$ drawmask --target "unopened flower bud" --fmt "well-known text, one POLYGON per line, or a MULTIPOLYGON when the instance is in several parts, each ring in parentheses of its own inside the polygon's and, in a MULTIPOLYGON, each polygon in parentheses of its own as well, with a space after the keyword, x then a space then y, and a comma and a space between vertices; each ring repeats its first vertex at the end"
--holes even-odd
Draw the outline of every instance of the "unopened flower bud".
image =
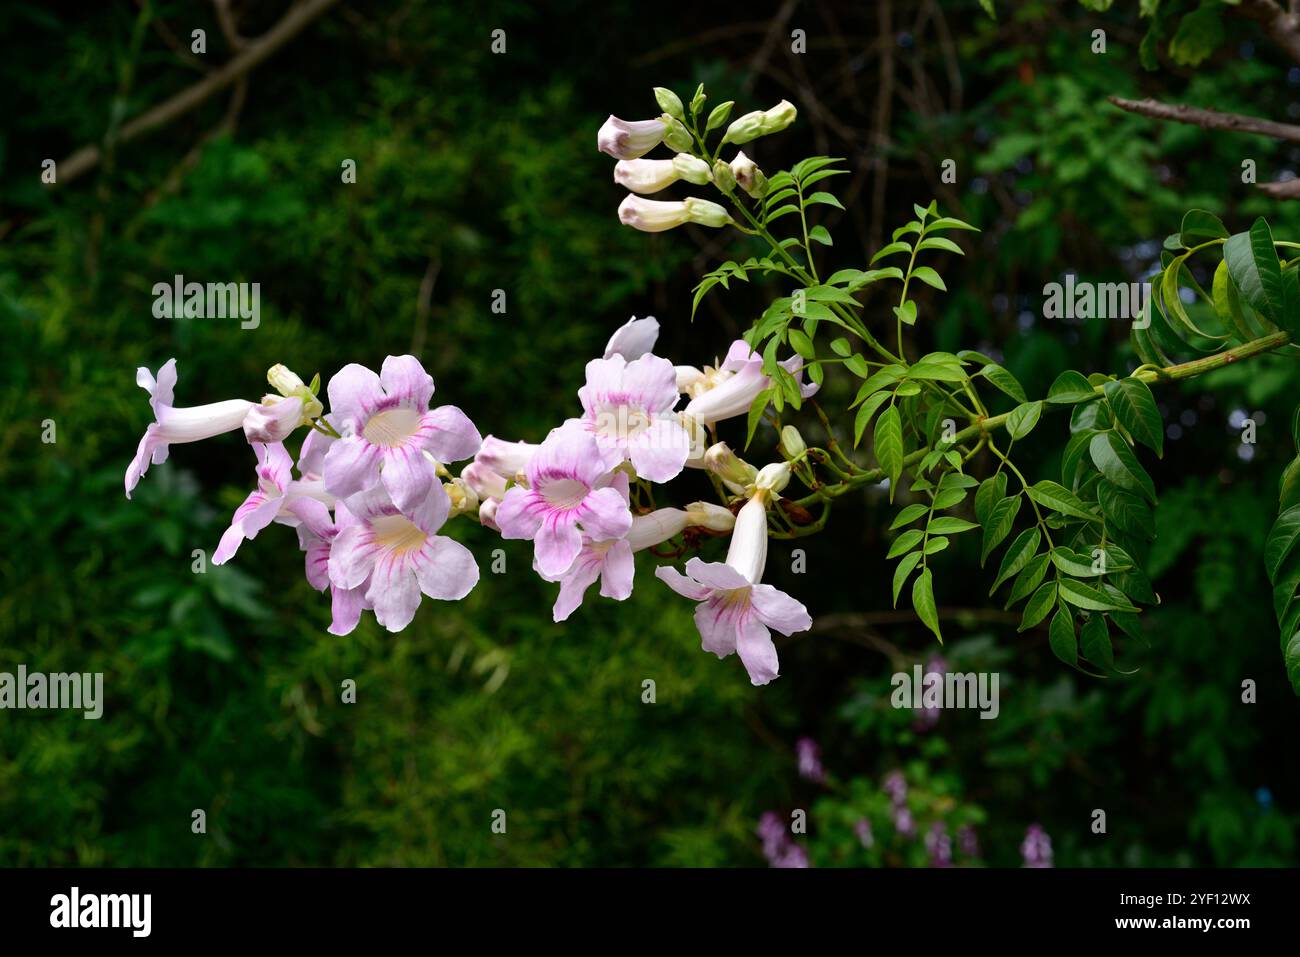
POLYGON ((479 500, 485 500, 489 498, 503 499, 507 489, 507 479, 480 461, 475 461, 466 466, 462 471, 460 477, 473 491, 479 500))
POLYGON ((267 375, 268 383, 282 396, 288 397, 295 394, 298 389, 306 388, 306 385, 300 377, 282 364, 276 364, 269 369, 267 375))
POLYGON ((716 228, 724 226, 732 222, 731 218, 724 207, 711 201, 691 197, 683 201, 685 207, 688 220, 697 224, 716 228))
MULTIPOLYGON (((268 382, 283 398, 298 398, 302 404, 302 415, 300 424, 306 425, 323 414, 323 406, 314 394, 313 387, 320 385, 318 376, 311 387, 305 384, 299 376, 282 364, 277 364, 269 369, 267 376, 268 382)), ((266 396, 264 403, 279 400, 274 396, 266 396)), ((282 415, 288 415, 284 410, 280 410, 282 415)))
POLYGON ((767 179, 755 163, 741 150, 729 164, 729 169, 736 183, 749 195, 754 198, 760 198, 766 194, 767 188, 767 179))
POLYGON ((788 462, 769 464, 759 471, 753 485, 759 492, 774 493, 781 493, 789 483, 791 475, 791 468, 788 462))
POLYGON ((478 510, 478 517, 481 525, 494 531, 500 531, 495 518, 500 501, 496 499, 490 499, 481 503, 478 510))
POLYGON ((796 458, 806 451, 806 444, 798 430, 792 425, 785 425, 781 432, 781 447, 788 458, 796 458))
POLYGON ((712 531, 722 532, 729 531, 735 526, 735 515, 728 509, 718 504, 705 502, 695 502, 686 506, 688 525, 702 527, 712 531))
POLYGON ((738 491, 754 482, 758 474, 756 469, 738 457, 725 442, 719 442, 709 448, 704 455, 706 469, 714 473, 724 482, 738 491))
POLYGON ((793 123, 797 115, 796 107, 783 99, 778 105, 766 111, 754 111, 746 114, 733 121, 727 129, 722 142, 741 145, 762 136, 781 131, 793 123))
POLYGON ((710 182, 711 176, 710 168, 707 162, 687 153, 678 153, 671 162, 672 166, 678 177, 690 183, 697 185, 703 185, 710 182))
POLYGON ((634 159, 636 160, 621 160, 615 164, 613 177, 615 182, 634 193, 643 194, 653 194, 666 188, 681 177, 672 160, 634 159))
POLYGON ((451 503, 449 518, 477 510, 479 503, 479 499, 473 488, 462 478, 456 478, 444 484, 444 489, 451 503))
POLYGON ((625 121, 610 115, 598 132, 598 149, 620 160, 630 160, 639 158, 663 141, 668 127, 661 119, 638 121, 625 121))
POLYGON ((685 202, 676 202, 647 200, 630 193, 620 205, 618 210, 620 221, 624 224, 644 232, 662 232, 679 226, 689 221, 690 217, 685 202))
POLYGON ((243 427, 248 442, 270 443, 281 442, 303 423, 303 403, 300 398, 265 395, 260 405, 252 406, 247 412, 243 421, 243 427))
POLYGON ((680 120, 684 119, 684 112, 683 105, 679 97, 672 91, 666 88, 656 87, 654 91, 656 102, 663 111, 675 119, 680 120))
POLYGON ((678 120, 667 113, 659 119, 665 125, 666 129, 663 141, 668 147, 676 152, 682 152, 689 151, 694 142, 688 129, 678 120))
POLYGON ((731 165, 720 159, 715 162, 712 172, 714 182, 722 192, 730 194, 737 184, 731 165))

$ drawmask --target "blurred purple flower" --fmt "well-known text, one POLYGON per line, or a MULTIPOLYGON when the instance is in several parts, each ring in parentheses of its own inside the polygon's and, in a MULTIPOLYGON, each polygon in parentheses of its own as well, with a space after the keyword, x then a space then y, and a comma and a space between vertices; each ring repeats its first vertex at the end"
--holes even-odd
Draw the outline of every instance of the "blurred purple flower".
POLYGON ((820 759, 820 749, 815 741, 808 737, 801 737, 796 742, 795 748, 797 757, 798 772, 800 776, 815 783, 822 783, 825 779, 825 771, 820 759))
POLYGON ((1029 868, 1053 868, 1053 856, 1050 838, 1040 824, 1032 824, 1027 829, 1025 837, 1020 848, 1024 863, 1023 866, 1029 868))
POLYGON ((768 811, 761 815, 757 831, 763 846, 763 854, 772 868, 806 868, 810 866, 806 851, 792 840, 784 822, 777 813, 768 811))
POLYGON ((865 817, 858 820, 854 826, 854 832, 860 842, 864 848, 871 848, 874 844, 874 838, 870 822, 865 817))
POLYGON ((910 812, 905 808, 898 808, 895 815, 894 824, 896 832, 901 836, 907 838, 914 838, 916 833, 915 823, 910 812))
POLYGON ((948 867, 952 865, 952 843, 945 824, 941 821, 936 821, 925 836, 924 841, 926 848, 930 855, 930 867, 948 867))
POLYGON ((883 790, 889 795, 896 806, 904 803, 907 795, 907 786, 905 777, 901 771, 896 770, 889 773, 886 777, 883 784, 883 790))

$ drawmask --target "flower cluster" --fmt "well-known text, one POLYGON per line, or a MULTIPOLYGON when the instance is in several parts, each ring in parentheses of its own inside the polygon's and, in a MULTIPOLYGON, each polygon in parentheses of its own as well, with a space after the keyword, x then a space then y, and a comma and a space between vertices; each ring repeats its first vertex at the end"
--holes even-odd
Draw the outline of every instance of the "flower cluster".
MULTIPOLYGON (((318 397, 319 381, 309 385, 279 365, 267 377, 280 394, 264 396, 260 403, 236 399, 190 408, 174 407, 175 359, 154 375, 141 368, 136 381, 150 393, 154 417, 125 476, 128 497, 150 464, 163 462, 172 443, 196 441, 242 428, 255 456, 256 485, 236 511, 212 558, 216 565, 232 559, 241 544, 274 522, 296 528, 311 585, 331 592, 334 634, 348 634, 367 609, 391 632, 408 626, 423 596, 451 601, 465 596, 479 580, 477 563, 468 548, 438 532, 451 517, 467 515, 506 538, 532 541, 536 573, 560 586, 552 617, 563 622, 580 606, 589 587, 600 581, 600 595, 622 601, 633 591, 634 556, 693 530, 697 537, 732 534, 725 562, 690 559, 685 574, 666 566, 655 573, 673 590, 699 603, 695 617, 705 649, 723 657, 738 652, 754 684, 765 684, 779 674, 770 628, 786 635, 811 627, 805 606, 762 580, 768 542, 768 510, 791 477, 787 461, 758 470, 706 436, 719 421, 743 413, 770 381, 762 372, 762 360, 737 341, 717 367, 676 366, 652 352, 659 333, 656 319, 633 319, 613 334, 602 357, 591 360, 577 395, 580 411, 535 444, 481 436, 469 418, 455 406, 430 407, 434 383, 414 356, 387 357, 379 374, 357 364, 346 365, 328 384, 328 410, 318 397), (725 503, 696 502, 683 507, 649 508, 650 486, 674 480, 688 467, 716 475, 725 503), (310 426, 295 463, 283 442, 302 425, 310 426), (449 464, 471 459, 454 478, 449 464)), ((786 371, 799 373, 798 356, 786 371)))
POLYGON ((696 185, 712 184, 729 196, 738 186, 754 199, 765 194, 768 182, 759 167, 740 150, 730 161, 719 158, 724 145, 738 146, 788 127, 796 120, 797 109, 786 100, 767 110, 750 112, 729 123, 714 154, 705 152, 703 135, 727 121, 733 103, 724 103, 713 110, 701 132, 693 120, 704 98, 692 104, 690 121, 680 98, 666 88, 655 89, 656 99, 664 113, 658 118, 628 122, 611 114, 598 132, 598 148, 616 159, 614 181, 630 191, 618 208, 620 222, 644 232, 660 232, 690 223, 714 228, 735 224, 724 206, 692 196, 678 202, 645 199, 680 181, 696 185), (675 153, 672 159, 646 159, 642 158, 661 144, 675 153), (691 152, 695 145, 712 157, 712 163, 691 152))
POLYGON ((329 412, 317 398, 318 381, 309 386, 282 365, 271 368, 267 379, 280 395, 265 395, 260 403, 235 399, 194 407, 175 407, 176 359, 166 362, 155 377, 141 367, 136 380, 150 395, 155 421, 149 425, 124 479, 128 498, 150 465, 166 460, 170 444, 197 441, 242 428, 256 456, 256 485, 235 512, 212 557, 215 565, 225 564, 243 543, 274 522, 295 528, 306 559, 306 576, 316 590, 331 591, 333 618, 329 631, 343 636, 355 628, 363 610, 372 610, 382 626, 398 632, 411 622, 423 596, 445 600, 461 599, 478 583, 479 571, 473 555, 464 545, 438 533, 453 512, 452 497, 440 477, 446 474, 446 464, 474 456, 481 444, 480 434, 465 414, 454 406, 429 407, 435 384, 414 356, 389 356, 378 373, 354 363, 345 367, 328 383, 329 412), (302 424, 312 427, 295 462, 282 443, 302 424))
MULTIPOLYGON (((782 441, 783 460, 759 469, 740 459, 715 435, 719 422, 746 414, 777 384, 806 399, 817 391, 820 378, 805 384, 800 354, 778 363, 736 340, 722 361, 701 367, 678 365, 654 353, 660 327, 654 318, 634 318, 613 333, 602 355, 587 363, 575 413, 535 443, 482 436, 456 406, 430 407, 434 382, 414 356, 387 357, 379 374, 355 363, 343 367, 327 385, 328 410, 319 397, 320 381, 307 384, 283 366, 272 367, 267 378, 276 391, 255 402, 239 398, 192 408, 174 407, 175 359, 154 375, 141 368, 136 381, 149 392, 154 417, 125 476, 128 497, 149 466, 165 461, 170 446, 242 429, 255 455, 256 485, 234 515, 212 559, 219 565, 233 557, 241 544, 274 522, 296 528, 311 585, 331 592, 334 634, 348 634, 367 609, 391 632, 410 624, 422 598, 461 599, 478 583, 478 566, 468 548, 438 532, 449 519, 464 515, 508 539, 531 541, 536 573, 559 586, 552 617, 563 622, 578 609, 594 583, 602 596, 623 601, 633 590, 635 552, 652 549, 677 557, 715 536, 731 535, 723 562, 691 556, 684 568, 658 567, 655 576, 673 591, 697 603, 694 616, 704 649, 721 657, 737 654, 754 685, 768 684, 780 671, 772 630, 787 636, 812 627, 804 605, 764 581, 770 514, 805 454, 801 441, 782 441), (656 508, 653 487, 675 479, 694 469, 718 492, 718 501, 656 508), (295 462, 283 443, 299 427, 310 428, 295 462), (454 477, 448 466, 470 459, 454 477)), ((745 154, 709 163, 688 152, 700 136, 694 117, 703 101, 693 102, 689 131, 680 100, 668 90, 656 90, 663 117, 634 123, 610 117, 598 135, 598 147, 618 159, 614 178, 633 192, 620 210, 624 221, 653 232, 689 221, 718 227, 732 221, 720 205, 698 199, 666 204, 639 198, 679 180, 762 195, 766 180, 745 154), (671 161, 640 158, 662 142, 678 153, 671 161)), ((742 144, 790 125, 796 112, 785 102, 772 109, 748 114, 729 124, 720 144, 742 144)), ((729 103, 714 110, 708 130, 722 125, 731 110, 729 103)))

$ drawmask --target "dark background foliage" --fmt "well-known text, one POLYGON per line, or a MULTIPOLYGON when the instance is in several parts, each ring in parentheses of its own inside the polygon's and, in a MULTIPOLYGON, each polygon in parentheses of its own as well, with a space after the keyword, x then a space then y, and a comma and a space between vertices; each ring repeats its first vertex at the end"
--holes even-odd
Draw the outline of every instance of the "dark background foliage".
MULTIPOLYGON (((257 393, 275 361, 308 375, 411 350, 486 433, 535 440, 574 409, 584 364, 629 315, 655 314, 664 326, 659 353, 697 365, 724 351, 778 288, 716 289, 690 324, 690 291, 699 273, 746 250, 740 237, 693 229, 650 237, 619 226, 609 160, 593 144, 604 116, 653 116, 653 85, 738 101, 737 112, 793 100, 799 124, 746 150, 770 173, 814 152, 847 157, 843 213, 822 206, 836 240, 827 264, 859 267, 919 201, 980 225, 965 258, 940 263, 950 293, 926 292, 916 348, 977 348, 999 355, 1034 395, 1064 369, 1122 372, 1136 366, 1120 322, 1042 320, 1042 286, 1069 271, 1099 281, 1142 276, 1187 207, 1210 208, 1235 230, 1266 214, 1279 236, 1296 239, 1297 213, 1239 182, 1244 157, 1271 180, 1300 165, 1296 151, 1265 139, 1159 125, 1106 105, 1107 94, 1152 94, 1278 117, 1295 116, 1300 77, 1249 25, 1235 24, 1204 64, 1141 69, 1136 9, 1100 14, 1049 2, 1016 4, 991 21, 972 3, 682 5, 630 3, 339 3, 231 90, 146 135, 115 145, 89 174, 49 190, 39 183, 42 159, 60 159, 199 79, 233 54, 208 3, 6 4, 0 11, 0 324, 0 468, 7 501, 0 515, 0 669, 104 671, 107 704, 100 722, 61 712, 0 713, 0 864, 211 865, 701 865, 761 863, 755 826, 762 811, 810 808, 815 863, 855 862, 843 822, 868 813, 884 774, 897 766, 940 808, 974 808, 987 862, 1015 865, 1026 825, 1040 821, 1053 837, 1057 864, 1292 864, 1300 791, 1291 738, 1297 708, 1283 673, 1261 556, 1298 391, 1288 365, 1269 357, 1158 393, 1169 431, 1165 459, 1147 461, 1161 491, 1154 575, 1163 604, 1146 615, 1149 647, 1120 649, 1133 677, 1098 681, 1071 672, 987 598, 977 554, 954 547, 936 569, 950 667, 1001 672, 1001 719, 951 712, 926 732, 887 706, 889 675, 937 647, 912 615, 889 610, 888 504, 874 488, 838 511, 826 533, 806 541, 807 573, 792 574, 788 543, 773 545, 770 578, 805 601, 820 624, 781 647, 783 677, 765 690, 699 649, 689 610, 641 569, 628 603, 591 601, 564 626, 549 621, 553 590, 530 571, 529 545, 461 529, 486 574, 462 604, 425 602, 413 626, 394 637, 368 621, 347 639, 327 635, 328 601, 305 585, 292 532, 272 527, 225 567, 192 573, 192 549, 211 550, 252 478, 250 453, 236 436, 175 448, 127 503, 121 477, 149 414, 133 370, 178 357, 181 405, 257 393), (179 273, 199 281, 260 281, 262 324, 153 318, 151 286, 179 273), (835 780, 827 790, 795 777, 793 741, 816 737, 835 780), (1240 443, 1240 414, 1258 422, 1258 444, 1240 443), (187 53, 192 29, 207 30, 208 53, 187 53), (208 834, 191 834, 191 809, 207 809, 208 834), (1107 54, 1090 53, 1091 30, 1108 29, 1107 54), (493 809, 508 811, 508 835, 490 833, 493 809), (487 573, 496 547, 506 548, 507 574, 487 573), (340 681, 357 681, 357 704, 339 703, 340 681), (1092 809, 1107 811, 1109 833, 1090 832, 1092 809), (1258 682, 1258 704, 1240 702, 1245 678, 1258 682), (640 703, 644 679, 656 680, 658 704, 640 703), (790 52, 791 30, 806 30, 807 53, 790 52), (957 184, 939 180, 945 158, 957 160, 957 184), (340 183, 343 160, 356 160, 357 183, 340 183), (489 310, 495 289, 507 292, 506 315, 489 310), (489 51, 496 28, 506 30, 507 53, 489 51)), ((1024 444, 1028 476, 1054 474, 1067 431, 1058 417, 1024 444)), ((241 35, 257 37, 280 17, 282 4, 234 4, 241 35)), ((890 303, 880 295, 867 308, 891 329, 890 303)), ((850 387, 827 379, 832 408, 850 387)))

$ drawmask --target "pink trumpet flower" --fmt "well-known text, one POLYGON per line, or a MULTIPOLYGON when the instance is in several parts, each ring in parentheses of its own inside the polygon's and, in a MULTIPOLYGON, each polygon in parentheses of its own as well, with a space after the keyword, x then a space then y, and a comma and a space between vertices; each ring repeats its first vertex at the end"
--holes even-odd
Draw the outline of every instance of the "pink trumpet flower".
POLYGON ((330 588, 332 619, 328 632, 342 637, 352 632, 358 624, 362 611, 373 607, 365 596, 370 583, 369 577, 355 588, 343 588, 332 585, 329 574, 329 561, 334 540, 347 528, 362 524, 341 501, 335 505, 333 521, 322 504, 318 510, 312 507, 302 509, 303 520, 297 529, 301 549, 306 553, 305 564, 306 577, 313 588, 320 591, 330 588))
POLYGON ((458 600, 470 592, 479 579, 479 569, 472 553, 462 544, 437 533, 448 517, 451 502, 440 483, 435 482, 423 500, 410 510, 399 510, 382 483, 348 498, 343 505, 357 521, 342 528, 332 542, 328 562, 329 580, 335 589, 351 590, 366 586, 364 598, 373 607, 378 622, 393 633, 401 630, 411 623, 423 595, 440 600, 458 600))
POLYGON ((669 566, 659 567, 655 574, 677 593, 699 602, 694 619, 701 635, 703 648, 721 658, 737 652, 754 685, 765 685, 779 675, 778 656, 768 628, 787 635, 811 628, 811 619, 804 605, 777 588, 760 583, 765 564, 767 545, 766 495, 758 493, 745 504, 738 515, 726 561, 721 563, 692 558, 686 565, 686 576, 669 566))
POLYGON ((213 565, 222 565, 235 555, 243 539, 254 539, 260 531, 279 518, 284 524, 299 525, 303 513, 316 515, 322 512, 328 517, 326 506, 318 498, 321 492, 316 483, 300 483, 292 479, 292 459, 280 443, 253 443, 259 462, 256 471, 259 483, 234 513, 231 524, 223 535, 212 557, 213 565))
POLYGON ((437 481, 436 462, 447 463, 473 456, 482 443, 478 431, 462 411, 452 405, 429 409, 435 383, 413 355, 386 357, 379 375, 358 364, 348 364, 330 380, 328 388, 332 417, 343 437, 330 445, 323 461, 325 488, 340 499, 352 496, 381 482, 397 508, 408 514, 422 507, 437 481))
POLYGON ((610 475, 595 439, 582 429, 562 428, 552 432, 526 466, 527 487, 515 486, 508 490, 494 516, 504 538, 534 540, 536 562, 541 574, 559 576, 568 569, 581 552, 584 532, 594 540, 615 540, 623 538, 632 525, 626 474, 610 475))
POLYGON ((655 482, 666 482, 680 473, 690 452, 690 437, 672 410, 678 399, 675 369, 668 360, 649 354, 628 363, 621 355, 589 361, 586 368, 587 382, 577 393, 585 411, 582 419, 570 421, 592 435, 605 458, 606 469, 612 468, 629 459, 639 477, 655 482))
MULTIPOLYGON (((746 414, 759 394, 771 386, 771 381, 762 371, 763 364, 761 356, 751 350, 743 340, 737 340, 732 345, 723 363, 716 369, 705 370, 696 378, 678 370, 678 380, 686 385, 692 397, 683 411, 694 420, 702 424, 712 424, 727 418, 746 414)), ((800 393, 803 398, 809 398, 820 389, 816 383, 802 383, 802 358, 796 355, 779 364, 800 381, 800 393)))
POLYGON ((731 528, 735 517, 725 508, 707 503, 695 503, 687 509, 663 508, 648 514, 635 516, 626 537, 620 540, 593 541, 585 535, 581 551, 571 566, 561 575, 542 575, 546 580, 560 582, 560 592, 553 608, 553 621, 565 621, 582 603, 587 589, 599 579, 601 583, 600 595, 620 601, 629 597, 633 589, 634 553, 659 544, 679 534, 688 526, 697 525, 721 531, 731 528))
POLYGON ((198 441, 240 429, 247 414, 254 404, 246 400, 234 399, 200 406, 179 408, 174 406, 174 390, 177 379, 176 360, 172 357, 160 368, 156 379, 145 366, 137 370, 136 383, 148 392, 155 419, 148 427, 138 446, 136 454, 125 473, 125 490, 127 499, 151 464, 160 464, 167 460, 170 444, 198 441))

